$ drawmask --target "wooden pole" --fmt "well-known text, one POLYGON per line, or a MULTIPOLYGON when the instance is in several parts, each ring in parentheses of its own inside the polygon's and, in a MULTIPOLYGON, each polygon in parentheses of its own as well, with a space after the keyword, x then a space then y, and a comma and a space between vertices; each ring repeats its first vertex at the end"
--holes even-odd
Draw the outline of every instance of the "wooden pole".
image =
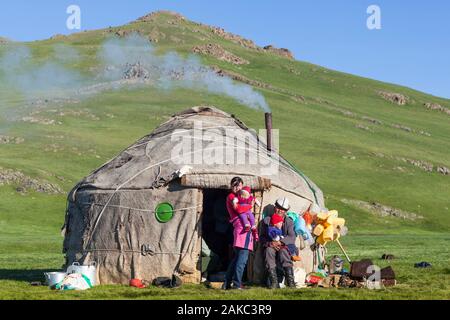
POLYGON ((340 239, 336 239, 336 241, 338 244, 340 248, 344 254, 348 262, 351 263, 351 261, 345 250, 339 240, 340 239))

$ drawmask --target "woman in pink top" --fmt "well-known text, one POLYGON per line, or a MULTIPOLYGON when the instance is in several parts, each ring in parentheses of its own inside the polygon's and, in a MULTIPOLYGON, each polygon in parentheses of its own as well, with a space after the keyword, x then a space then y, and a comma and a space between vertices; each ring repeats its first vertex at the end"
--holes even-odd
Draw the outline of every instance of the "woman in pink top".
POLYGON ((242 278, 244 270, 248 260, 249 252, 253 250, 253 236, 251 230, 247 231, 245 229, 239 218, 238 205, 234 200, 237 196, 238 192, 243 189, 243 180, 239 177, 234 177, 230 183, 231 191, 227 198, 226 204, 230 217, 230 221, 233 225, 233 241, 234 257, 229 266, 228 267, 227 273, 225 278, 224 289, 242 289, 242 278))

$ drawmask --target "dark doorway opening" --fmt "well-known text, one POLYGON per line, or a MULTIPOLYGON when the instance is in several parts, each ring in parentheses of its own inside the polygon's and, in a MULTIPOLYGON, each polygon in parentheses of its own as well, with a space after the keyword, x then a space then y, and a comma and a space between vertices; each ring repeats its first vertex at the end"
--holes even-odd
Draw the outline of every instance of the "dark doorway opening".
POLYGON ((229 220, 229 215, 226 206, 226 198, 229 193, 229 190, 216 189, 205 189, 203 192, 203 207, 202 230, 202 235, 204 243, 209 249, 209 257, 203 257, 205 263, 203 269, 210 275, 225 272, 232 258, 233 228, 229 220))

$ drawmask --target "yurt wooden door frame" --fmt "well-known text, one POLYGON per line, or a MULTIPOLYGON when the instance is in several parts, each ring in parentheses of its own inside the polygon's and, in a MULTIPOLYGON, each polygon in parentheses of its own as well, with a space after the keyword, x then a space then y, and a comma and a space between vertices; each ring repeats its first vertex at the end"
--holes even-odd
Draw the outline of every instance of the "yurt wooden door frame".
MULTIPOLYGON (((212 252, 213 251, 220 256, 220 261, 224 264, 221 271, 225 271, 228 264, 231 260, 232 256, 232 225, 228 222, 229 216, 226 207, 226 198, 229 193, 229 190, 223 189, 213 189, 205 188, 200 190, 202 191, 202 199, 203 203, 201 215, 201 233, 202 243, 204 240, 212 252), (221 224, 223 229, 218 231, 224 231, 224 233, 211 231, 218 217, 223 219, 221 224), (225 231, 225 226, 228 226, 228 230, 225 231), (228 255, 228 257, 222 256, 223 255, 228 255), (216 211, 220 209, 220 213, 216 211), (216 217, 212 217, 215 213, 216 217)), ((250 254, 247 266, 247 279, 253 279, 253 273, 254 253, 250 254)), ((262 206, 255 206, 254 210, 255 220, 258 225, 262 218, 262 206)), ((264 191, 254 191, 253 194, 258 201, 262 204, 264 191)), ((204 268, 204 257, 200 255, 200 264, 202 272, 204 268)))

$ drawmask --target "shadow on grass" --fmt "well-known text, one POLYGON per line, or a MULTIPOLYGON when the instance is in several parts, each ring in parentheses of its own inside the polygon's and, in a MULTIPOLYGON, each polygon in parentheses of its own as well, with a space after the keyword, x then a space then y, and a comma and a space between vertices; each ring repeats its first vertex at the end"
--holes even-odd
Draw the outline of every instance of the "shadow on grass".
POLYGON ((39 281, 43 282, 45 279, 44 273, 48 272, 59 271, 61 270, 38 269, 23 270, 5 269, 0 269, 0 280, 11 280, 18 281, 35 282, 39 281))

